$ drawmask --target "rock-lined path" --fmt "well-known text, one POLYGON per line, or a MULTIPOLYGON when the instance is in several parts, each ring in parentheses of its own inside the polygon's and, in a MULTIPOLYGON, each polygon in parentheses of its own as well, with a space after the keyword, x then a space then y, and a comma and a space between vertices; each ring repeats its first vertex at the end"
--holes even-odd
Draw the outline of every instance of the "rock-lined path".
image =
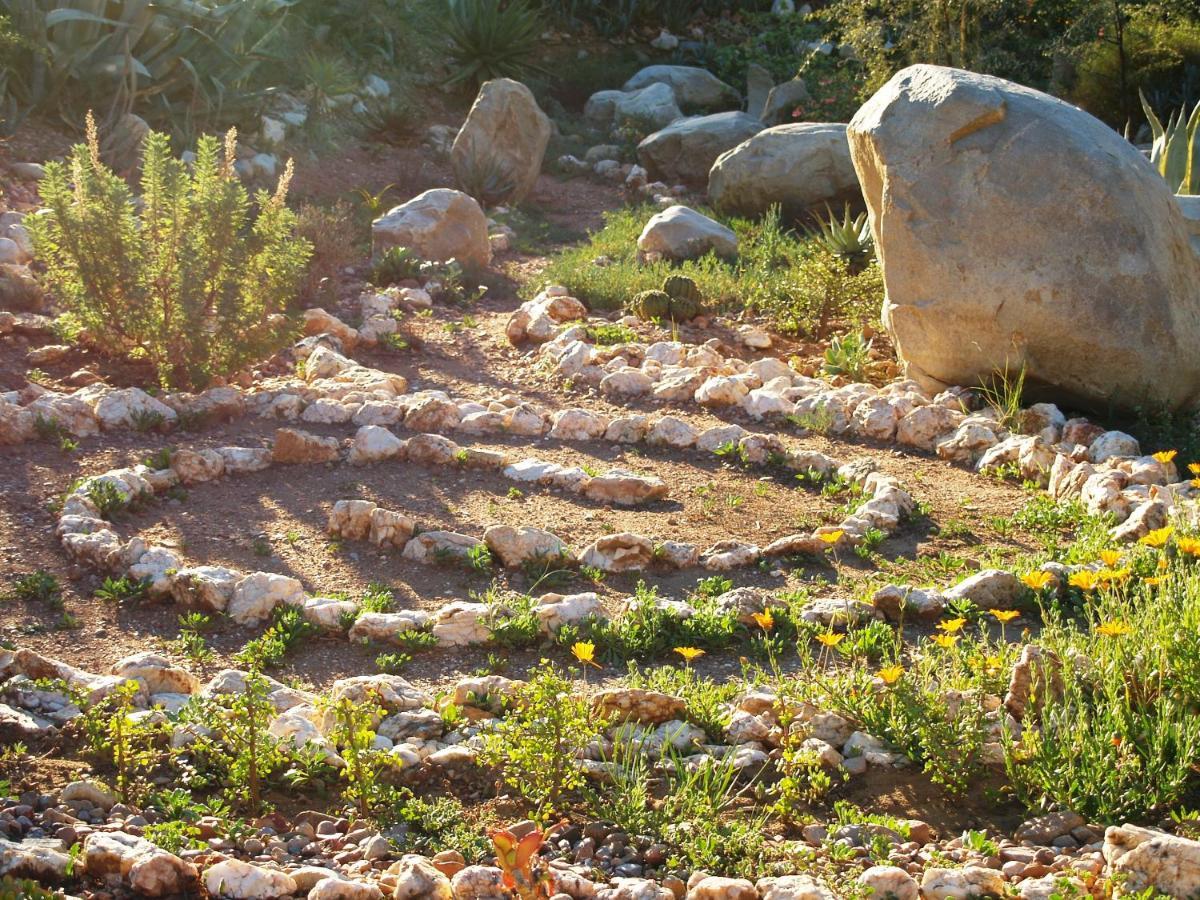
MULTIPOLYGON (((10 486, 47 502, 4 510, 11 567, 60 577, 77 651, 63 662, 53 616, 25 601, 3 665, 6 725, 37 741, 79 712, 46 678, 101 696, 129 677, 140 679, 139 708, 177 708, 191 696, 214 697, 243 684, 233 655, 281 609, 294 605, 319 630, 283 659, 275 686, 273 735, 339 757, 321 703, 369 689, 390 697, 378 740, 405 778, 457 780, 474 771, 482 733, 501 710, 475 701, 516 689, 543 655, 573 661, 552 639, 562 627, 587 628, 635 614, 647 585, 667 616, 723 615, 748 638, 772 610, 831 635, 874 620, 927 633, 952 603, 1016 612, 1026 592, 1017 571, 1039 542, 1009 520, 1034 494, 987 473, 998 465, 1126 519, 1126 537, 1139 538, 1193 491, 1170 462, 1142 456, 1133 440, 1043 407, 1028 412, 1031 435, 1009 435, 986 410, 963 409, 964 394, 930 398, 911 384, 839 386, 797 373, 748 329, 721 327, 729 342, 675 340, 642 325, 635 343, 598 349, 577 322, 583 310, 539 323, 536 306, 523 327, 545 328, 541 345, 512 329, 514 303, 472 311, 472 328, 446 327, 462 320, 414 293, 368 294, 361 301, 420 340, 420 349, 393 354, 371 346, 373 326, 353 330, 330 315, 309 314, 310 335, 291 353, 299 372, 187 399, 93 388, 71 398, 8 396, 10 486), (188 610, 223 616, 206 641, 215 655, 200 662, 179 656, 177 617, 188 610), (59 460, 37 429, 20 431, 23 415, 56 418, 82 441, 78 455, 59 460), (525 643, 496 645, 515 599, 529 592, 538 629, 525 643), (146 578, 146 597, 115 604, 87 596, 105 576, 146 578), (399 676, 373 674, 378 653, 410 646, 413 633, 433 638, 399 676), (142 430, 144 409, 183 421, 162 435, 142 430), (392 588, 389 610, 360 606, 373 582, 392 588), (444 723, 442 692, 468 711, 468 728, 444 723), (506 673, 479 679, 500 648, 506 673), (675 380, 689 388, 654 397, 654 385, 675 380), (727 578, 715 591, 701 581, 727 578)), ((214 826, 208 852, 164 853, 129 829, 139 816, 95 786, 74 786, 37 804, 62 812, 92 871, 122 872, 113 882, 167 894, 197 882, 230 895, 492 897, 497 871, 454 856, 399 856, 368 824, 301 819, 232 843, 214 826)), ((904 756, 838 713, 810 707, 796 712, 760 685, 739 682, 737 639, 699 658, 695 671, 732 686, 725 728, 705 731, 672 695, 629 688, 614 666, 595 674, 597 710, 617 711, 626 724, 600 726, 600 749, 633 736, 653 760, 672 747, 694 766, 728 765, 754 780, 779 756, 783 719, 804 723, 807 749, 860 797, 912 776, 904 756)), ((1031 897, 1068 870, 1079 880, 1105 872, 1103 828, 1083 821, 1054 822, 988 857, 953 841, 928 800, 907 810, 928 818, 896 838, 889 860, 854 877, 898 896, 955 896, 1017 884, 1031 897), (966 868, 934 866, 934 849, 966 868)), ((559 892, 575 898, 829 896, 811 875, 750 881, 695 874, 689 885, 663 874, 655 845, 626 846, 613 830, 583 829, 552 836, 559 892)), ((985 756, 997 765, 1005 721, 1018 729, 1033 664, 1022 658, 1006 697, 995 698, 985 756)), ((11 871, 54 880, 65 875, 62 857, 5 847, 11 871)), ((605 751, 579 762, 591 780, 612 777, 605 751)), ((841 839, 827 830, 804 832, 814 848, 841 839)), ((1063 588, 1074 570, 1050 567, 1051 589, 1063 588)), ((1137 834, 1109 834, 1113 847, 1137 834)))

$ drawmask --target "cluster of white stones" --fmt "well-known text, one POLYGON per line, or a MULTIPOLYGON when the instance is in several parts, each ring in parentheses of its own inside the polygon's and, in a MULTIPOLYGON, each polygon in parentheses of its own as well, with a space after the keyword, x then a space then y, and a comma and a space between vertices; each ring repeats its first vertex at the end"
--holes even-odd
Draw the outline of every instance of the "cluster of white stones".
MULTIPOLYGON (((1067 419, 1053 404, 1041 403, 1021 412, 1021 434, 1015 434, 1001 424, 998 412, 988 409, 971 412, 972 391, 959 387, 931 396, 912 380, 897 381, 880 388, 862 382, 840 385, 798 374, 778 358, 764 357, 752 362, 722 355, 722 342, 715 338, 697 346, 675 341, 595 346, 585 326, 573 324, 542 343, 538 352, 552 361, 557 373, 574 381, 595 385, 606 395, 615 398, 648 398, 671 403, 693 403, 715 409, 736 409, 755 419, 792 416, 818 424, 824 432, 899 444, 936 454, 950 461, 976 466, 992 447, 1038 435, 1047 445, 1076 439, 1086 432, 1089 442, 1103 432, 1085 419, 1067 419)), ((1008 455, 1013 444, 1005 444, 999 455, 1008 455)))
POLYGON ((633 506, 664 499, 668 493, 667 484, 660 479, 615 468, 603 474, 591 475, 580 466, 563 466, 529 457, 513 462, 505 452, 476 448, 465 448, 438 434, 421 434, 402 440, 382 426, 367 425, 359 428, 349 452, 349 462, 353 465, 364 465, 388 460, 401 459, 424 464, 446 466, 457 465, 470 469, 498 470, 504 477, 522 484, 541 484, 559 488, 597 502, 633 506))
POLYGON ((244 395, 238 388, 221 386, 196 395, 179 393, 157 398, 138 388, 115 388, 100 384, 90 385, 68 394, 52 391, 31 383, 23 390, 0 393, 0 445, 13 445, 36 439, 45 426, 78 437, 89 437, 105 431, 170 427, 179 422, 181 414, 196 418, 230 418, 245 413, 244 395))

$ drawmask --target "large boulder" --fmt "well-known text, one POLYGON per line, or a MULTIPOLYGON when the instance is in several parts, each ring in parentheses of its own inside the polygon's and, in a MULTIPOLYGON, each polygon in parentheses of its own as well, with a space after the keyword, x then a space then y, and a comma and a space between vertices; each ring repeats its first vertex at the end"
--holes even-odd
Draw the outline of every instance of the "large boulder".
POLYGON ((1091 115, 1047 95, 991 76, 920 64, 899 72, 856 113, 848 128, 851 153, 869 209, 887 292, 883 318, 909 374, 931 391, 952 384, 977 384, 999 369, 1025 369, 1029 393, 1092 407, 1187 406, 1200 396, 1200 260, 1191 252, 1182 214, 1166 184, 1133 146, 1091 115))
POLYGON ((724 112, 710 115, 680 119, 644 139, 638 146, 639 161, 653 178, 671 183, 683 182, 705 183, 713 163, 718 156, 744 142, 763 129, 763 125, 757 118, 741 112, 724 112))
POLYGON ((489 263, 491 254, 486 216, 476 201, 461 191, 441 188, 429 190, 394 208, 372 224, 373 251, 376 255, 393 246, 407 247, 424 260, 442 262, 454 258, 464 265, 482 267, 489 263))
POLYGON ((539 107, 532 93, 524 84, 507 78, 486 81, 481 87, 474 103, 454 142, 451 152, 451 165, 460 184, 471 184, 474 176, 486 172, 511 185, 504 198, 507 202, 519 202, 531 192, 540 173, 544 155, 552 130, 550 120, 539 107))
POLYGON ((710 112, 740 108, 741 98, 738 91, 706 70, 697 67, 670 65, 653 65, 642 69, 624 84, 622 90, 627 92, 639 90, 656 83, 666 84, 671 88, 680 107, 689 111, 701 111, 710 112))
POLYGON ((638 247, 640 251, 657 253, 668 259, 677 260, 697 258, 711 251, 722 257, 732 257, 737 255, 737 236, 731 229, 700 213, 685 206, 675 205, 653 216, 647 223, 638 239, 638 247))
POLYGON ((795 218, 813 208, 823 209, 825 203, 838 209, 846 202, 861 205, 862 199, 846 136, 846 125, 833 123, 799 123, 768 128, 717 158, 709 173, 708 192, 710 201, 724 213, 749 217, 761 215, 773 204, 780 204, 786 217, 795 218))
POLYGON ((658 130, 681 118, 683 114, 678 105, 674 93, 669 86, 659 81, 638 90, 618 93, 613 104, 612 125, 617 128, 628 128, 644 134, 658 130))
POLYGON ((1176 200, 1183 214, 1186 227, 1190 236, 1191 245, 1195 254, 1200 255, 1200 195, 1176 195, 1176 200))

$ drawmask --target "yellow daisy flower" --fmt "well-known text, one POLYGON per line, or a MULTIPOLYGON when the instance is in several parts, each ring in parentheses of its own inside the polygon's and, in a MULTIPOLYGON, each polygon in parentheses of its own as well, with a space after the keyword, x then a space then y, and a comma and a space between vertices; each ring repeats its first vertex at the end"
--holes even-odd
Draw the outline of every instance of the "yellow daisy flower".
POLYGON ((1161 547, 1165 546, 1174 531, 1174 526, 1165 526, 1165 527, 1150 531, 1144 536, 1140 538, 1139 543, 1152 547, 1161 547))
POLYGON ((600 666, 595 660, 595 646, 593 642, 580 641, 573 644, 571 650, 576 659, 582 664, 600 668, 600 666))
POLYGON ((879 670, 878 676, 888 687, 894 684, 904 675, 904 668, 900 665, 892 665, 879 670))
POLYGON ((1029 588, 1036 591, 1043 589, 1049 585, 1053 580, 1053 576, 1050 572, 1042 571, 1024 573, 1019 579, 1029 588))

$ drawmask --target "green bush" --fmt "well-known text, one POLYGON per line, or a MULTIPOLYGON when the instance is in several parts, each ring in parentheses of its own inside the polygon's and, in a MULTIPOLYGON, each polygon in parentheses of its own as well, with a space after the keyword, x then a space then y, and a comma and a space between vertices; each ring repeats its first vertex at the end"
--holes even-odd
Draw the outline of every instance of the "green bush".
POLYGON ((310 245, 294 236, 295 217, 284 203, 292 169, 290 162, 274 194, 259 192, 252 205, 233 168, 236 133, 228 133, 223 154, 218 139, 207 135, 198 143, 196 163, 190 169, 171 155, 167 137, 153 132, 145 142, 140 198, 135 199, 126 183, 101 163, 94 124, 89 115, 88 142, 75 147, 67 164, 49 163, 40 189, 48 214, 31 219, 30 230, 38 259, 46 266, 48 283, 102 348, 150 360, 164 386, 199 387, 285 345, 295 329, 282 313, 295 295, 310 254, 310 245))
POLYGON ((588 699, 580 694, 575 685, 551 664, 547 662, 532 671, 529 681, 519 689, 510 710, 494 731, 486 735, 479 758, 483 764, 498 767, 505 782, 517 789, 523 797, 534 805, 539 814, 552 811, 562 799, 564 793, 576 790, 583 785, 583 773, 574 763, 599 729, 588 699))
POLYGON ((795 268, 780 274, 776 282, 762 282, 757 287, 757 294, 749 298, 750 304, 771 316, 781 330, 788 332, 802 332, 818 339, 824 339, 832 333, 834 324, 839 322, 851 328, 858 327, 865 322, 878 320, 884 296, 882 270, 878 264, 870 263, 860 272, 854 272, 851 262, 826 249, 821 248, 814 251, 795 268))
POLYGON ((754 64, 764 67, 778 83, 795 77, 805 58, 796 49, 803 42, 823 40, 820 25, 806 16, 796 15, 780 18, 765 12, 736 19, 722 19, 711 23, 711 39, 696 62, 703 65, 728 84, 740 87, 745 85, 749 65, 754 64))
POLYGON ((899 70, 914 63, 931 63, 993 74, 1036 87, 1045 87, 1051 78, 1052 52, 1058 48, 1069 25, 1093 7, 1108 6, 1087 0, 944 0, 935 4, 922 0, 836 0, 818 14, 841 42, 851 45, 865 66, 864 99, 899 70))
POLYGON ((1159 587, 1115 588, 1100 590, 1089 602, 1088 621, 1082 624, 1050 611, 1040 639, 1049 670, 1041 680, 1054 686, 1026 710, 1021 740, 1008 756, 1008 773, 1019 796, 1029 804, 1058 803, 1097 821, 1115 821, 1167 811, 1196 789, 1196 766, 1200 758, 1200 721, 1194 713, 1200 697, 1200 578, 1194 563, 1185 563, 1159 587))

